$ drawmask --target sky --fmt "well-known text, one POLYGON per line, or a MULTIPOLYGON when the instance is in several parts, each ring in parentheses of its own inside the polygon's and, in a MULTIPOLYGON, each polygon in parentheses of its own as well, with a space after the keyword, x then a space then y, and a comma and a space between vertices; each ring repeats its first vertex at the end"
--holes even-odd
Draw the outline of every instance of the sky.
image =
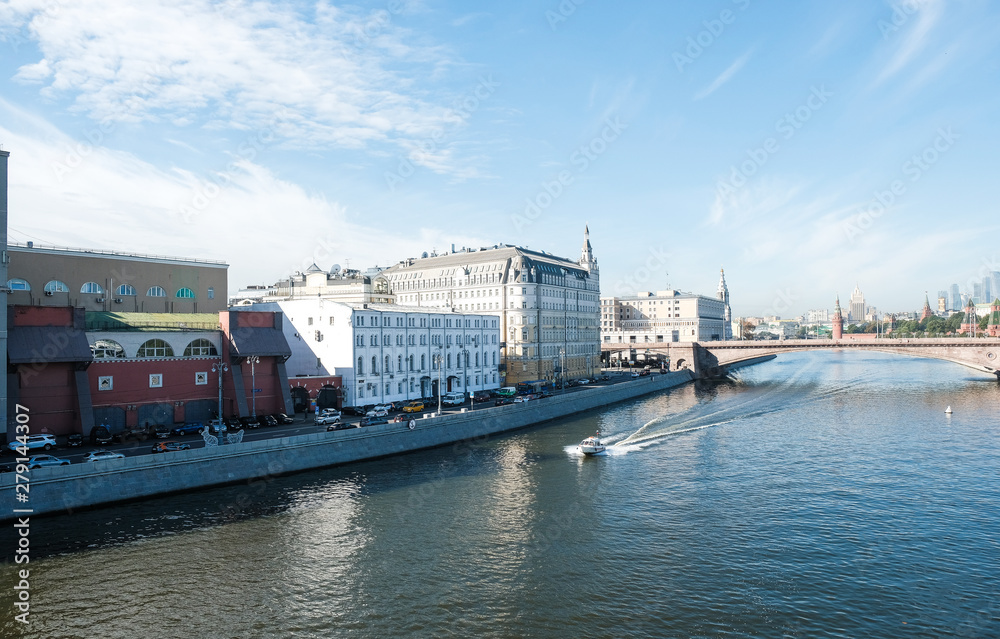
POLYGON ((368 3, 170 0, 128 3, 82 0, 0 1, 0 145, 10 153, 9 234, 11 241, 221 260, 228 262, 230 290, 273 282, 312 263, 364 269, 435 251, 509 243, 577 259, 588 224, 605 296, 674 288, 713 296, 724 267, 735 316, 773 314, 788 317, 846 300, 856 284, 880 311, 914 310, 954 282, 965 292, 988 271, 1000 271, 995 151, 1000 145, 1000 5, 984 0, 785 2, 750 0, 614 3, 589 0, 480 2, 388 0, 368 3))

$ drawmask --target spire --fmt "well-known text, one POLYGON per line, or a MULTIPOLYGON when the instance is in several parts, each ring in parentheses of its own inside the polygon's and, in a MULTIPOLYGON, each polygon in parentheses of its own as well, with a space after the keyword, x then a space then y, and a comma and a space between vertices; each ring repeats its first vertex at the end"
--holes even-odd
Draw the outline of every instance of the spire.
POLYGON ((580 264, 589 270, 594 270, 598 267, 594 258, 589 233, 589 225, 585 224, 584 239, 581 254, 580 264))

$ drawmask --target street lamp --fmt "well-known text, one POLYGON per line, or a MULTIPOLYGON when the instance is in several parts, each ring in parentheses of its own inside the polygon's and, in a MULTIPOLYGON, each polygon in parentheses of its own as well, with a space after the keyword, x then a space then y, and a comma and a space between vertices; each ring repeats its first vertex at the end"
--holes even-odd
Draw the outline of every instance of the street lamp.
POLYGON ((217 429, 220 434, 219 438, 219 445, 224 444, 224 438, 222 437, 223 411, 223 373, 228 371, 229 367, 223 361, 220 356, 220 362, 212 365, 212 372, 219 372, 218 381, 218 412, 217 417, 219 421, 219 426, 217 429))
POLYGON ((565 349, 561 347, 559 351, 560 359, 560 387, 563 392, 565 391, 565 349))
POLYGON ((247 360, 251 365, 252 381, 251 379, 252 403, 252 416, 256 419, 256 414, 255 401, 256 397, 255 374, 255 364, 260 362, 259 356, 250 356, 247 360))
POLYGON ((437 391, 438 401, 438 407, 437 416, 441 416, 442 412, 442 375, 444 359, 443 356, 443 346, 438 345, 439 352, 432 357, 437 361, 437 366, 439 373, 439 383, 437 391))

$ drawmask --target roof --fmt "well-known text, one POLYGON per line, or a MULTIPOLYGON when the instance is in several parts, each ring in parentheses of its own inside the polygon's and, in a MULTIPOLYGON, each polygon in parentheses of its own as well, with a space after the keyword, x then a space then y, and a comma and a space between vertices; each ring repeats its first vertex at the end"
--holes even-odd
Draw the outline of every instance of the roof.
POLYGON ((105 330, 126 331, 205 330, 220 330, 218 313, 128 313, 104 311, 86 312, 86 329, 92 331, 105 330))
POLYGON ((504 245, 472 251, 465 251, 424 258, 414 259, 412 263, 402 262, 382 270, 383 275, 398 272, 408 272, 422 269, 427 270, 448 268, 492 262, 502 261, 519 257, 525 258, 531 263, 538 265, 544 265, 576 271, 587 271, 580 264, 569 259, 520 247, 504 245))
POLYGON ((10 363, 73 362, 91 362, 94 358, 85 332, 71 327, 47 326, 15 326, 9 327, 7 351, 10 363))
POLYGON ((291 356, 291 350, 281 330, 273 327, 248 327, 242 326, 233 328, 230 337, 232 349, 232 356, 237 357, 262 356, 281 356, 286 358, 291 356))

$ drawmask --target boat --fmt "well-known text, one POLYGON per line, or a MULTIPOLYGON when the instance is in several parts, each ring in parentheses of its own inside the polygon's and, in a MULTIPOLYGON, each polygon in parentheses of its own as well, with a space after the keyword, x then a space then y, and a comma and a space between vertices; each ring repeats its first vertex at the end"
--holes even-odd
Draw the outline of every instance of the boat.
POLYGON ((582 441, 577 449, 585 455, 594 455, 605 451, 606 447, 600 440, 600 434, 599 429, 594 436, 589 437, 582 441))

